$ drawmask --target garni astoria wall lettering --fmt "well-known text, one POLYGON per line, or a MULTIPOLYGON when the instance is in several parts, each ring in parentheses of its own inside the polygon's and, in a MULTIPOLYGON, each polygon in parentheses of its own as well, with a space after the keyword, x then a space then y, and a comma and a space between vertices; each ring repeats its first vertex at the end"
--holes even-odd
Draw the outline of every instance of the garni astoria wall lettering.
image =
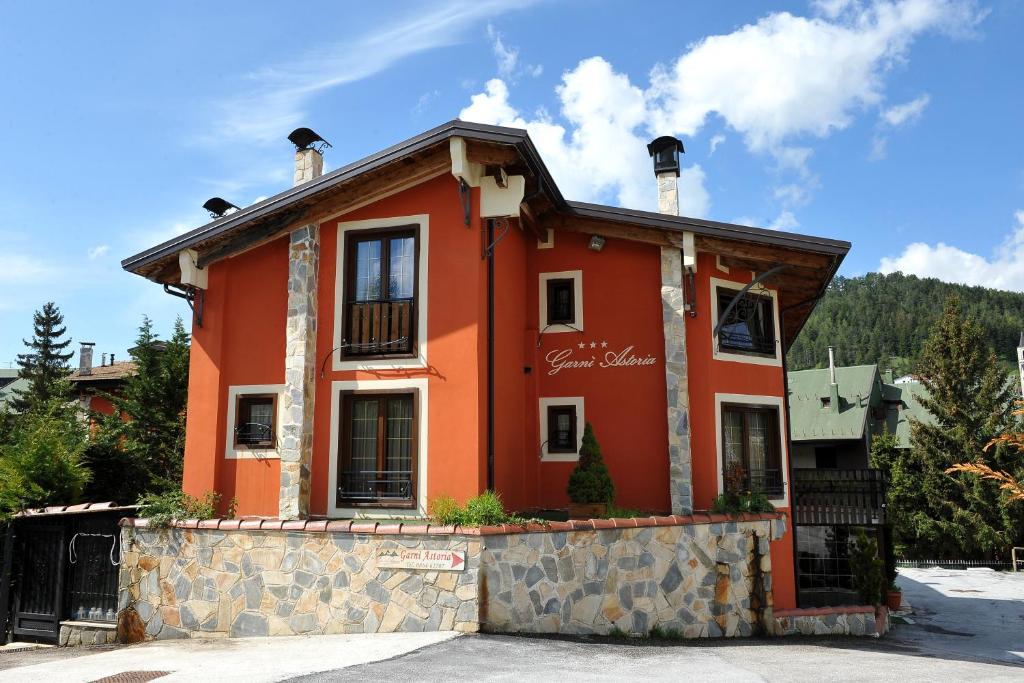
POLYGON ((634 346, 630 345, 620 350, 610 349, 607 341, 597 342, 593 341, 587 342, 582 341, 572 347, 552 350, 546 354, 545 361, 549 364, 548 375, 555 375, 563 370, 578 369, 654 366, 657 362, 657 358, 649 354, 639 354, 634 351, 634 346))

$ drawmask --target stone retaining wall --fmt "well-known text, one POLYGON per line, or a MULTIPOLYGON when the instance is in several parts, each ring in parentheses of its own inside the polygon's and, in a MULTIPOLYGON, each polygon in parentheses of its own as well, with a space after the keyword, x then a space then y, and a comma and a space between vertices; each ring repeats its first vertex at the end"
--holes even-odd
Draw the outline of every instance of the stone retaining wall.
POLYGON ((62 647, 66 646, 97 645, 113 644, 117 642, 117 629, 115 624, 111 624, 82 621, 62 621, 60 627, 58 645, 62 647))
POLYGON ((853 606, 851 607, 835 607, 781 610, 774 613, 774 635, 832 635, 877 636, 883 635, 889 631, 888 611, 885 607, 853 606))
POLYGON ((773 631, 769 540, 783 535, 786 521, 777 515, 700 515, 469 528, 342 521, 214 520, 180 522, 172 529, 150 529, 145 520, 126 520, 123 535, 124 558, 120 572, 119 635, 127 643, 149 638, 211 637, 438 630, 555 633, 627 633, 641 636, 657 630, 686 637, 731 636, 773 631), (433 571, 377 567, 378 552, 405 549, 464 551, 465 571, 433 571))
MULTIPOLYGON (((655 631, 687 638, 747 636, 772 631, 771 563, 768 540, 775 538, 771 520, 759 520, 534 534, 486 537, 482 557, 481 626, 488 631, 575 634, 625 634, 644 637, 655 631)), ((781 536, 781 524, 774 529, 781 536)))

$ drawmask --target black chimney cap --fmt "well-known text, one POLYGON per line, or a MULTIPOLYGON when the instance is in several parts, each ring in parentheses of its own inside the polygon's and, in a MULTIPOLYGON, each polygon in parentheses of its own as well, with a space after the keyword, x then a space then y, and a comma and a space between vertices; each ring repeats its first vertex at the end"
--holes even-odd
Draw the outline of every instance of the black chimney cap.
POLYGON ((324 147, 330 147, 331 145, 310 128, 304 127, 300 127, 291 132, 288 136, 288 140, 294 144, 297 150, 312 148, 321 153, 324 147), (324 143, 315 148, 316 143, 324 143))
POLYGON ((219 197, 212 197, 203 204, 202 207, 203 208, 210 212, 211 216, 215 218, 223 217, 229 209, 234 209, 238 210, 240 208, 233 204, 219 197))
POLYGON ((665 172, 674 172, 678 178, 679 173, 679 154, 685 152, 683 144, 678 138, 671 136, 660 136, 647 145, 648 150, 654 161, 654 170, 656 175, 665 172))

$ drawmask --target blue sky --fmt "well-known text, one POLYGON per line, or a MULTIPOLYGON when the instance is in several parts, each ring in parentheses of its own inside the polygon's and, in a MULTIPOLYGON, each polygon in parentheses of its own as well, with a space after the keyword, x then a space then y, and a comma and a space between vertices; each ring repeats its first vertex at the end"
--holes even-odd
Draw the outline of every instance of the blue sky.
POLYGON ((298 124, 313 127, 333 144, 326 163, 334 168, 455 117, 528 127, 567 197, 651 209, 656 195, 643 144, 656 134, 676 133, 686 145, 680 198, 684 213, 850 240, 855 245, 842 270, 847 274, 895 270, 1024 291, 1024 49, 1020 40, 1024 2, 947 0, 763 2, 437 2, 426 3, 5 3, 0 11, 0 273, 0 368, 22 350, 34 310, 51 298, 64 310, 72 339, 98 342, 97 352, 124 354, 144 313, 166 337, 176 314, 189 315, 184 303, 119 267, 120 259, 206 221, 200 204, 215 194, 243 206, 287 187, 293 159, 285 135, 298 124))

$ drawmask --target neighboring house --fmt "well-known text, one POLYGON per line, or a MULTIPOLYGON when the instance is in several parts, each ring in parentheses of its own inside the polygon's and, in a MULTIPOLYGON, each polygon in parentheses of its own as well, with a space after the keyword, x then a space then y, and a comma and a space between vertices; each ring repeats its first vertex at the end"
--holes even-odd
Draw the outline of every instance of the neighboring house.
POLYGON ((113 352, 108 357, 106 353, 102 354, 100 366, 93 365, 93 343, 82 342, 79 354, 79 366, 68 378, 72 385, 74 395, 84 413, 94 412, 109 415, 115 414, 115 407, 104 394, 118 396, 127 378, 135 374, 136 366, 135 361, 115 361, 113 352))
MULTIPOLYGON (((726 470, 767 493, 782 511, 790 507, 783 357, 850 247, 846 242, 677 216, 678 139, 661 137, 652 144, 661 214, 565 200, 525 131, 454 121, 324 175, 316 134, 302 128, 288 137, 296 143, 295 187, 126 259, 122 266, 187 299, 194 310, 184 484, 191 495, 215 489, 225 501, 235 497, 239 514, 275 517, 414 517, 426 515, 428 500, 445 493, 462 500, 491 488, 514 510, 562 508, 586 423, 592 424, 616 486, 618 505, 662 513, 707 509, 722 488, 726 470)), ((792 534, 772 544, 776 607, 793 606, 792 534)))
POLYGON ((8 369, 0 369, 0 411, 8 408, 14 399, 16 394, 27 391, 30 385, 29 380, 18 378, 19 369, 15 368, 8 369))
POLYGON ((849 603, 855 594, 849 563, 850 546, 859 528, 873 529, 881 542, 880 547, 886 548, 885 481, 881 471, 871 468, 869 455, 873 437, 887 432, 896 435, 900 448, 910 448, 911 420, 928 421, 931 417, 918 400, 926 389, 917 381, 894 381, 891 371, 880 372, 876 365, 836 367, 831 348, 828 368, 788 372, 788 382, 795 498, 794 513, 797 542, 797 580, 801 606, 849 603))

